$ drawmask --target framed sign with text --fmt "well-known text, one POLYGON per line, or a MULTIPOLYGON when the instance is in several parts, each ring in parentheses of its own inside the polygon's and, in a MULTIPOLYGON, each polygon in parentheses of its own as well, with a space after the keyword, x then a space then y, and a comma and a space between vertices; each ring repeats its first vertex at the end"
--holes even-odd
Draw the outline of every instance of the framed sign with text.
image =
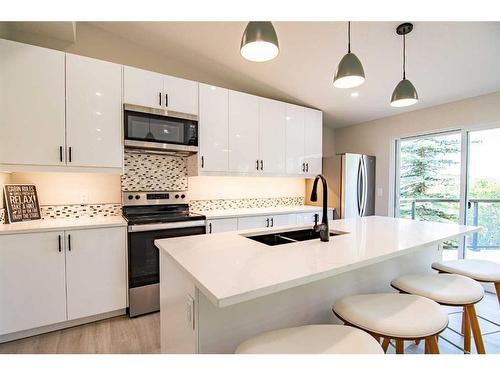
POLYGON ((10 223, 42 219, 41 215, 39 203, 35 185, 29 184, 6 184, 4 187, 4 193, 5 201, 9 222, 10 223))

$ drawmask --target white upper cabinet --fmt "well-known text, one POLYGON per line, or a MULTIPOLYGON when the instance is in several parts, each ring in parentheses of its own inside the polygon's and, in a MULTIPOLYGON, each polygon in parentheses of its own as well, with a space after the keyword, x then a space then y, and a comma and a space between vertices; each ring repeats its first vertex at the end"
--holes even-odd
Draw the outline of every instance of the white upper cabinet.
POLYGON ((259 144, 259 159, 262 161, 261 170, 264 174, 285 174, 286 170, 285 166, 286 138, 286 122, 285 118, 286 112, 286 104, 275 100, 260 98, 259 144))
POLYGON ((259 155, 259 98, 256 96, 229 90, 229 172, 242 172, 246 173, 259 171, 260 166, 258 163, 259 155))
POLYGON ((218 172, 226 172, 228 169, 228 90, 223 88, 202 84, 200 84, 199 89, 199 171, 218 172))
POLYGON ((188 80, 170 76, 164 76, 163 90, 165 102, 164 103, 166 108, 171 111, 196 115, 198 114, 198 82, 188 80))
MULTIPOLYGON (((6 334, 61 322, 66 320, 66 296, 65 271, 64 232, 49 232, 47 233, 37 233, 6 235, 0 236, 0 335, 6 334)), ((88 273, 85 280, 89 280, 88 273)))
POLYGON ((65 99, 64 70, 65 56, 63 52, 28 45, 0 39, 0 163, 7 164, 36 165, 46 165, 51 166, 64 165, 65 127, 65 99))
POLYGON ((163 92, 164 76, 159 73, 144 70, 128 66, 124 66, 124 83, 123 87, 124 91, 124 103, 138 105, 152 108, 165 109, 165 98, 163 92))
POLYGON ((67 110, 66 119, 67 144, 68 154, 67 163, 72 166, 121 168, 123 159, 122 136, 122 66, 112 63, 71 54, 66 55, 66 106, 67 110))
POLYGON ((304 108, 295 105, 287 104, 286 107, 286 172, 289 174, 301 174, 305 172, 304 147, 304 108))
POLYGON ((66 231, 66 264, 67 286, 67 304, 68 320, 76 319, 126 308, 127 280, 126 272, 127 268, 126 251, 126 229, 120 228, 104 228, 66 231))
POLYGON ((160 109, 166 109, 170 111, 198 115, 198 82, 165 75, 128 66, 124 66, 124 103, 160 109))
POLYGON ((322 173, 322 131, 323 125, 322 116, 322 112, 314 109, 304 108, 304 151, 306 167, 306 173, 310 175, 316 175, 322 173))

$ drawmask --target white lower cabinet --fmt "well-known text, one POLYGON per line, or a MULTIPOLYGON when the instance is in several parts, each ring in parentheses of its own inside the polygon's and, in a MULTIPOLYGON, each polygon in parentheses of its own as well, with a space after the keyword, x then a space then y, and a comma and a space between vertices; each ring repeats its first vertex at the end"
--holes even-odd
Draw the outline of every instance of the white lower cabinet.
POLYGON ((238 218, 238 230, 252 229, 259 228, 275 227, 287 225, 296 224, 296 214, 281 214, 279 215, 255 216, 238 218))
POLYGON ((215 233, 223 232, 234 231, 238 230, 238 219, 234 218, 227 218, 225 219, 221 219, 207 220, 207 226, 206 230, 208 234, 215 233))
POLYGON ((25 330, 56 323, 66 320, 65 256, 63 246, 64 232, 59 232, 18 234, 0 236, 0 335, 25 330))
POLYGON ((124 227, 62 231, 4 235, 0 235, 0 337, 12 333, 36 328, 126 308, 126 294, 127 288, 126 231, 124 227))
POLYGON ((126 257, 126 234, 123 228, 100 228, 96 229, 66 231, 67 310, 68 320, 76 319, 121 309, 126 307, 127 284, 126 273, 127 262, 126 257))

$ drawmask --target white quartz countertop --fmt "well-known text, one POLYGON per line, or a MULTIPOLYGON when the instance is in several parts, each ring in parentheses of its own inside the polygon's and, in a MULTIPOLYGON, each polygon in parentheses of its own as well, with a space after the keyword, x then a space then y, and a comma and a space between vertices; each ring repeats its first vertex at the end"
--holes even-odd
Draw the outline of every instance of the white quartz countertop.
MULTIPOLYGON (((217 219, 239 217, 250 216, 273 215, 293 213, 304 213, 321 211, 322 207, 318 206, 304 205, 299 206, 286 206, 274 207, 252 208, 226 209, 202 211, 198 210, 194 210, 196 213, 204 215, 208 219, 217 219)), ((328 210, 333 210, 333 208, 328 208, 328 210)))
POLYGON ((38 232, 54 231, 70 229, 88 229, 102 227, 114 227, 127 226, 127 221, 121 216, 96 217, 90 218, 80 218, 46 219, 31 221, 8 224, 0 224, 0 235, 23 233, 38 232))
POLYGON ((318 239, 275 246, 268 246, 242 236, 253 233, 278 232, 285 228, 308 228, 311 226, 291 226, 276 228, 230 232, 156 240, 155 244, 177 264, 206 296, 218 307, 223 307, 249 300, 360 268, 412 252, 423 246, 429 246, 462 235, 478 231, 479 227, 416 221, 375 216, 361 218, 329 221, 331 231, 347 232, 347 234, 331 237, 329 242, 322 242, 318 239))

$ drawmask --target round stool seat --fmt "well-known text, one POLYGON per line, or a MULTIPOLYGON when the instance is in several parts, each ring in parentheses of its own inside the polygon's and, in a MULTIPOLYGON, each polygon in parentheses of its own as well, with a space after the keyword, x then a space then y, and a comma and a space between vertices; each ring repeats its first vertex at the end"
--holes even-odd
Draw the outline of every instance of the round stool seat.
POLYGON ((382 354, 384 353, 379 343, 371 336, 365 332, 355 328, 345 326, 328 324, 330 325, 309 325, 270 331, 258 335, 240 344, 236 350, 236 354, 382 354))
POLYGON ((480 284, 472 279, 464 276, 452 274, 414 274, 412 275, 407 275, 396 278, 390 283, 393 287, 403 292, 429 298, 441 304, 462 306, 477 303, 484 297, 484 290, 480 284))
POLYGON ((381 336, 405 339, 415 339, 433 336, 444 330, 448 324, 448 316, 443 310, 440 305, 428 298, 408 294, 383 293, 377 294, 355 295, 346 297, 337 301, 333 306, 334 313, 347 323, 381 336))
POLYGON ((495 283, 500 282, 500 264, 492 261, 475 259, 458 259, 460 260, 455 260, 436 262, 432 263, 432 268, 439 271, 449 273, 457 274, 469 277, 475 280, 485 282, 493 282, 495 283))

